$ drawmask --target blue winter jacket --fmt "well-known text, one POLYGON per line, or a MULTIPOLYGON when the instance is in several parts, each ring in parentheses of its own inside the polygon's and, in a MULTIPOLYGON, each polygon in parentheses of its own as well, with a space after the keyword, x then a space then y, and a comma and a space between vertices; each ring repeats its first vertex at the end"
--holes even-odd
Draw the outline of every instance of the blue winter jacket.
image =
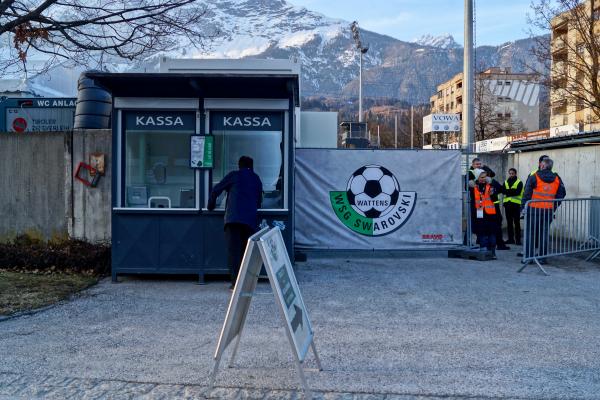
POLYGON ((210 196, 207 207, 210 210, 214 210, 216 206, 216 200, 223 191, 227 192, 226 208, 224 220, 225 224, 235 223, 246 224, 255 230, 258 224, 257 217, 257 210, 261 207, 262 199, 262 183, 258 175, 248 168, 244 168, 227 174, 213 189, 210 196))

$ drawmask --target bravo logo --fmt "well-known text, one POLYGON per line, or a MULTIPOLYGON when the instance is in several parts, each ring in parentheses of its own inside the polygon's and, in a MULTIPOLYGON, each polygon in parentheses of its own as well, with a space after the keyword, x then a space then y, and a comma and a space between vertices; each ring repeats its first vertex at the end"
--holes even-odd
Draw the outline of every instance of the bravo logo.
POLYGON ((174 116, 162 116, 136 116, 136 126, 183 126, 184 123, 181 117, 177 116, 173 117, 174 116))
POLYGON ((348 228, 357 233, 367 236, 381 236, 394 232, 406 223, 411 216, 416 204, 417 192, 404 192, 400 190, 400 186, 397 179, 387 168, 377 165, 367 165, 360 168, 353 173, 347 183, 346 191, 330 191, 330 200, 334 211, 339 220, 348 228))
POLYGON ((225 127, 229 126, 236 127, 234 126, 245 127, 264 127, 266 126, 271 127, 271 122, 268 117, 252 117, 246 116, 248 117, 223 117, 223 124, 225 127))

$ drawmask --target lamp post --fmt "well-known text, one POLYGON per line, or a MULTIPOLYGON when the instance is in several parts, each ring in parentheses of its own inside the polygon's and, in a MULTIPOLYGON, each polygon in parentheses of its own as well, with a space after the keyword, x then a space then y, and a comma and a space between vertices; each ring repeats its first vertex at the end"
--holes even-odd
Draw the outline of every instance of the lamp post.
POLYGON ((359 55, 360 59, 359 64, 359 122, 363 122, 362 101, 362 73, 363 55, 367 53, 370 47, 366 46, 363 46, 360 36, 360 33, 357 21, 353 21, 351 25, 351 30, 355 41, 356 47, 359 51, 359 55))

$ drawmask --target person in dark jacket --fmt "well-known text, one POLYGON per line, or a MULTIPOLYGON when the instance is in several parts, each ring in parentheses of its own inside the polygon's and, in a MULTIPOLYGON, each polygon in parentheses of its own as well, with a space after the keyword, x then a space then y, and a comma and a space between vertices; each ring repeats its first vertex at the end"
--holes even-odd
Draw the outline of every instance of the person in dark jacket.
MULTIPOLYGON (((480 169, 486 172, 487 178, 494 178, 496 173, 487 166, 483 165, 483 162, 478 158, 474 158, 468 172, 468 185, 469 195, 471 200, 473 199, 473 188, 475 184, 477 178, 475 176, 474 171, 480 169)), ((472 228, 473 233, 475 229, 475 223, 476 213, 475 206, 472 200, 470 203, 471 229, 472 228)), ((467 237, 465 232, 464 243, 466 246, 467 242, 467 237)), ((480 244, 478 238, 476 243, 480 244)))
MULTIPOLYGON (((538 249, 537 257, 544 257, 548 252, 548 239, 550 226, 554 218, 554 214, 561 202, 543 200, 560 200, 566 198, 566 190, 562 180, 558 175, 552 171, 553 163, 552 159, 546 158, 540 164, 540 168, 534 175, 530 175, 526 183, 521 205, 523 211, 528 201, 533 200, 526 209, 527 217, 527 222, 525 227, 527 238, 526 248, 524 249, 526 257, 533 257, 538 249)), ((539 259, 540 264, 547 262, 543 259, 539 259)))
POLYGON ((215 209, 217 199, 223 191, 227 191, 227 197, 225 210, 224 223, 225 238, 228 252, 228 265, 231 275, 231 290, 235 286, 243 255, 249 237, 256 232, 258 221, 257 212, 262 203, 262 183, 259 177, 253 170, 253 159, 243 155, 239 160, 239 170, 230 172, 212 189, 207 207, 210 211, 215 209))
POLYGON ((494 259, 496 258, 496 237, 497 219, 496 208, 493 202, 492 197, 494 194, 501 190, 501 186, 496 181, 491 179, 483 169, 473 169, 473 174, 478 177, 473 186, 473 194, 472 203, 475 213, 474 231, 477 235, 479 244, 482 251, 486 250, 491 252, 494 259))
POLYGON ((508 239, 507 244, 512 244, 521 245, 520 207, 524 188, 523 182, 518 179, 517 174, 517 170, 514 168, 510 168, 508 172, 509 177, 504 183, 503 191, 504 195, 503 201, 507 223, 508 239))

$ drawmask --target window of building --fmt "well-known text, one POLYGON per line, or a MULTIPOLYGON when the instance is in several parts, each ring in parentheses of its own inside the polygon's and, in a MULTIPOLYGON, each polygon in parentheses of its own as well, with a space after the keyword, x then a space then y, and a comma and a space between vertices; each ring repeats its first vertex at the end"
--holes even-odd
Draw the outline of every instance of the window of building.
MULTIPOLYGON (((211 114, 211 132, 214 137, 214 168, 212 172, 212 186, 216 185, 219 181, 229 173, 238 169, 238 160, 243 155, 250 156, 254 161, 254 170, 259 176, 263 184, 263 209, 284 209, 283 191, 284 187, 283 144, 283 113, 235 112, 215 112, 211 114)), ((226 202, 226 192, 217 199, 217 208, 224 209, 226 202)))
POLYGON ((599 21, 600 19, 600 9, 595 9, 592 14, 592 19, 595 21, 599 21))
POLYGON ((195 173, 190 167, 190 135, 195 133, 195 112, 166 112, 162 111, 148 112, 127 111, 125 115, 125 183, 125 206, 131 208, 196 208, 196 196, 195 173))
POLYGON ((451 102, 450 108, 453 109, 454 107, 454 102, 451 102))
POLYGON ((510 86, 511 85, 511 81, 505 81, 505 86, 510 86))
POLYGON ((441 99, 443 96, 443 92, 441 91, 439 91, 437 95, 438 95, 438 99, 441 99))
POLYGON ((584 109, 585 107, 585 103, 583 99, 577 99, 576 102, 576 111, 580 111, 584 109))

